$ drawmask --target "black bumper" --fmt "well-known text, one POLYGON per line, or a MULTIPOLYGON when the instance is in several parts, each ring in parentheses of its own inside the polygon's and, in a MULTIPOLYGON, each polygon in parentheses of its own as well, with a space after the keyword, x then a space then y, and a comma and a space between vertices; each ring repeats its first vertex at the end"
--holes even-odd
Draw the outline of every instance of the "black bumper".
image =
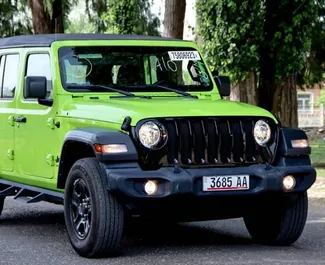
POLYGON ((246 167, 222 168, 179 169, 175 170, 174 168, 162 168, 156 171, 142 171, 139 167, 109 168, 106 169, 108 180, 108 188, 110 191, 131 199, 139 199, 146 200, 181 197, 188 195, 203 198, 237 196, 243 197, 265 193, 288 193, 304 191, 310 188, 316 180, 316 172, 314 168, 307 165, 278 167, 267 165, 254 165, 246 167), (203 191, 202 186, 202 176, 240 175, 244 174, 249 175, 250 181, 250 188, 246 190, 210 191, 203 191), (144 189, 144 184, 149 180, 156 180, 159 184, 159 189, 157 194, 151 196, 147 195, 144 189), (293 175, 296 180, 296 186, 289 192, 283 190, 282 179, 287 175, 293 175))

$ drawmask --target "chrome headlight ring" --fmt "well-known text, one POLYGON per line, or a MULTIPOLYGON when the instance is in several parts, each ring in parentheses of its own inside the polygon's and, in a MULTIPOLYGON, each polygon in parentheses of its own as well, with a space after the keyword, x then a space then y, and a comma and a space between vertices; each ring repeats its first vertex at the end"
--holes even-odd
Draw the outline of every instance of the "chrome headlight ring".
POLYGON ((162 148, 166 145, 168 138, 168 134, 166 129, 160 122, 153 120, 149 121, 147 121, 142 124, 139 128, 137 134, 138 134, 138 138, 141 144, 148 149, 155 150, 157 150, 162 148))
POLYGON ((258 120, 255 125, 253 135, 254 133, 254 138, 258 145, 263 146, 264 146, 270 141, 271 137, 271 129, 268 123, 263 120, 258 120))

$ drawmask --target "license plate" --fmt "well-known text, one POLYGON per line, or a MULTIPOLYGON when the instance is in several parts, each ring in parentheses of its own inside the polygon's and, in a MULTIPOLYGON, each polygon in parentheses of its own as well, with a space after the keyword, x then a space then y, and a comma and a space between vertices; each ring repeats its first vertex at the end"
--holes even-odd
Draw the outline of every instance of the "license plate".
POLYGON ((203 179, 203 191, 220 191, 239 190, 248 190, 249 188, 249 175, 227 175, 225 176, 204 176, 203 179))

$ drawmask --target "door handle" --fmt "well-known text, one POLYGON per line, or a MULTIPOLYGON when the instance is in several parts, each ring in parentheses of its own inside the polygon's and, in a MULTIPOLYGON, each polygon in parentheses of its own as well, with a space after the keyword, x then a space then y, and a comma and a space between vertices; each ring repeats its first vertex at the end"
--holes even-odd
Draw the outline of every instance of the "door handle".
POLYGON ((14 117, 14 122, 25 123, 26 123, 27 120, 26 117, 14 117))

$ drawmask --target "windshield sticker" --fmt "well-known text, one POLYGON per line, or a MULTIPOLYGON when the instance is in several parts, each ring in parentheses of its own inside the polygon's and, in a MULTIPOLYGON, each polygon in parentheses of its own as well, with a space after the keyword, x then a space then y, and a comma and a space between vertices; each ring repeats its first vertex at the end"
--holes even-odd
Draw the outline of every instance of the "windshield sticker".
POLYGON ((79 53, 78 58, 83 59, 94 59, 103 58, 102 54, 80 54, 79 53))
POLYGON ((169 51, 168 53, 171 60, 174 61, 192 60, 201 60, 201 58, 198 52, 199 51, 169 51))

